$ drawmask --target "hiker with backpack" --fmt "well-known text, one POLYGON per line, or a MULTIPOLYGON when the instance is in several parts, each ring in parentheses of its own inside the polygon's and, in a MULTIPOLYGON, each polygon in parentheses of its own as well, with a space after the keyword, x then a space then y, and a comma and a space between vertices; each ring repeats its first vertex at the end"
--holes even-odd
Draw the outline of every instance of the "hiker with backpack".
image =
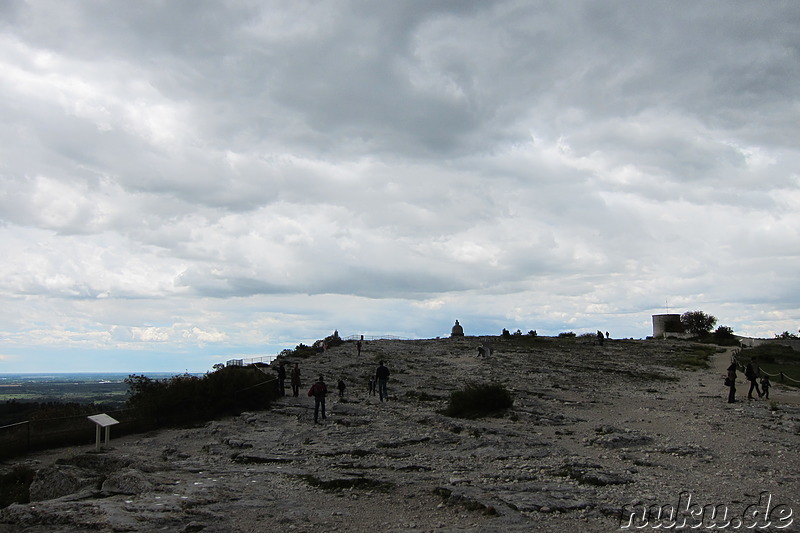
POLYGON ((323 420, 326 420, 325 401, 326 395, 328 391, 322 375, 320 375, 318 381, 312 385, 308 392, 308 397, 314 397, 315 401, 314 418, 314 423, 318 423, 318 418, 321 406, 321 415, 323 420))
POLYGON ((754 399, 752 395, 754 388, 760 399, 762 393, 758 384, 758 378, 760 372, 757 365, 753 359, 747 365, 745 369, 745 376, 750 382, 750 388, 748 392, 748 400, 752 400, 754 399))

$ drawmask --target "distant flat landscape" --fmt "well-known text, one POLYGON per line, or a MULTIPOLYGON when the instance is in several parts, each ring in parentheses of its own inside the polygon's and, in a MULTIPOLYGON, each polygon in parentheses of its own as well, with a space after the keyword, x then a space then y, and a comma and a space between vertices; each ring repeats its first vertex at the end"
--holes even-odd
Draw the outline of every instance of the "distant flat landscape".
POLYGON ((90 373, 34 373, 0 374, 0 402, 16 401, 21 402, 66 402, 89 403, 122 403, 127 398, 128 386, 124 381, 130 374, 145 375, 152 379, 166 379, 178 374, 161 372, 145 373, 90 373))

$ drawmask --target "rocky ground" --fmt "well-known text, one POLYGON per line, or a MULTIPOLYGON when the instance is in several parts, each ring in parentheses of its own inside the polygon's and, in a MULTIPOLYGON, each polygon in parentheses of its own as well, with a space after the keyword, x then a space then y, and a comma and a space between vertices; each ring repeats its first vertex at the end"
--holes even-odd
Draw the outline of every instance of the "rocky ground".
POLYGON ((686 518, 685 530, 697 525, 702 505, 728 511, 727 517, 706 515, 701 528, 800 531, 800 505, 800 410, 797 391, 774 384, 770 401, 748 401, 741 377, 737 404, 727 404, 722 372, 730 357, 720 352, 709 369, 689 371, 666 364, 692 347, 683 341, 611 341, 599 346, 586 339, 562 340, 542 338, 527 348, 493 338, 494 355, 483 360, 475 356, 480 338, 368 342, 359 360, 352 342, 299 361, 305 382, 299 398, 287 396, 268 411, 248 413, 189 429, 167 430, 113 439, 110 448, 96 454, 91 446, 52 451, 17 459, 37 470, 29 504, 15 504, 0 511, 0 532, 134 531, 233 532, 294 531, 412 532, 497 531, 612 531, 620 529, 675 529, 686 518), (450 393, 469 381, 499 381, 514 393, 514 407, 502 417, 465 420, 441 415, 450 393), (350 385, 343 401, 333 391, 328 399, 328 418, 320 425, 313 424, 313 401, 304 393, 320 371, 332 389, 340 376, 350 385), (367 379, 382 358, 392 371, 388 403, 366 393, 367 379), (655 508, 676 506, 678 524, 655 517, 655 508), (769 516, 752 514, 769 506, 769 516))

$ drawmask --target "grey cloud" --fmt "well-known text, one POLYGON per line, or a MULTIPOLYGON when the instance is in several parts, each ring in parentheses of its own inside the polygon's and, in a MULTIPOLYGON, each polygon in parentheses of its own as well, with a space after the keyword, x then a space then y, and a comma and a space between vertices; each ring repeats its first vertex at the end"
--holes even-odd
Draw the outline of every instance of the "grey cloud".
POLYGON ((514 321, 530 329, 578 328, 582 321, 616 323, 640 337, 647 333, 648 314, 669 298, 678 306, 716 306, 736 316, 735 326, 766 332, 769 315, 786 330, 795 310, 790 301, 797 292, 791 251, 797 248, 797 152, 798 10, 794 3, 749 4, 597 3, 496 2, 294 3, 201 2, 71 3, 3 3, 0 27, 0 239, 9 258, 0 269, 3 292, 31 318, 23 327, 4 316, 0 331, 9 338, 41 338, 135 347, 148 340, 179 351, 182 331, 188 343, 300 338, 339 319, 349 327, 377 331, 394 322, 398 331, 445 335, 456 317, 496 331, 514 321), (34 300, 48 303, 68 320, 69 335, 43 317, 34 300), (735 310, 737 301, 751 307, 754 320, 735 310), (94 319, 102 328, 81 327, 94 319))

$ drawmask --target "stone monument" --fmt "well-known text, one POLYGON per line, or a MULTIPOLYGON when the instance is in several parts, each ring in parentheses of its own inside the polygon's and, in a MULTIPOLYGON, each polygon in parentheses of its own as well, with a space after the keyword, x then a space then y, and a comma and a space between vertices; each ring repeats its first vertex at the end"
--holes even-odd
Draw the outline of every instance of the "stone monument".
POLYGON ((458 319, 457 321, 456 319, 455 324, 452 328, 451 333, 451 337, 462 337, 464 336, 464 332, 462 326, 460 325, 458 319))

